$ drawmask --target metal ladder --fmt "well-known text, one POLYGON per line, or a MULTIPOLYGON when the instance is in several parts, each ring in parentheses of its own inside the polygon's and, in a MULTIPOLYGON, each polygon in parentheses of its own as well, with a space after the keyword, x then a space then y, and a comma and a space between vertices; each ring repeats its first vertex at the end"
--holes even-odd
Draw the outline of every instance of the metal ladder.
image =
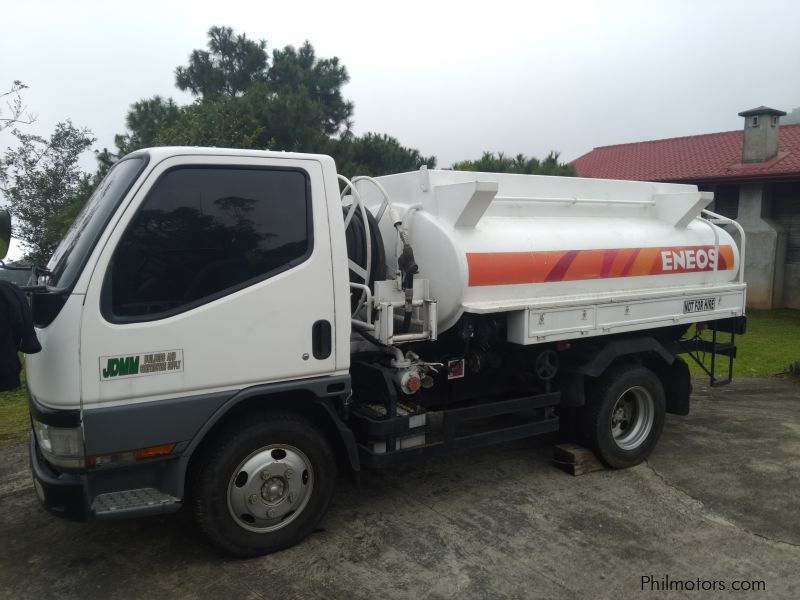
POLYGON ((711 333, 711 340, 703 339, 699 332, 692 338, 680 340, 679 345, 683 350, 709 377, 710 387, 718 387, 729 384, 732 380, 733 374, 733 365, 737 352, 735 344, 735 328, 728 326, 728 321, 713 321, 708 324, 708 329, 711 333), (725 376, 719 377, 717 372, 720 361, 724 363, 723 357, 727 358, 727 365, 722 369, 727 372, 725 376), (729 334, 730 338, 725 341, 719 341, 718 333, 729 334), (710 358, 710 364, 706 364, 706 358, 710 358))

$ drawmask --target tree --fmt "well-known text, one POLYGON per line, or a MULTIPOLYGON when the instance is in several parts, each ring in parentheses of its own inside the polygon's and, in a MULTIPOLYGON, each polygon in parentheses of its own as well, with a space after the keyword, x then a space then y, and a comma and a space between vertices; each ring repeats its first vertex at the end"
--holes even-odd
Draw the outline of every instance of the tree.
POLYGON ((190 54, 189 63, 176 69, 176 86, 197 96, 195 102, 187 106, 178 106, 173 100, 156 97, 135 103, 130 109, 126 121, 129 132, 116 137, 117 156, 105 151, 97 155, 101 165, 138 148, 154 145, 180 144, 305 151, 317 151, 331 139, 348 131, 354 105, 343 97, 341 88, 349 79, 346 69, 337 58, 319 58, 308 41, 298 49, 290 46, 273 51, 271 65, 266 50, 266 42, 252 40, 228 27, 212 27, 208 33, 208 50, 195 50, 190 54))
POLYGON ((192 104, 181 108, 179 116, 171 123, 160 128, 150 143, 137 146, 142 148, 146 145, 189 145, 246 148, 266 147, 268 143, 265 133, 265 120, 262 103, 254 102, 254 94, 252 90, 247 95, 240 97, 222 96, 211 99, 199 100, 192 104))
POLYGON ((343 98, 341 88, 350 80, 346 68, 340 64, 338 58, 318 59, 311 44, 307 41, 297 51, 292 45, 273 52, 273 63, 267 74, 268 87, 277 99, 283 96, 291 101, 298 102, 298 96, 303 96, 303 104, 306 109, 305 118, 319 128, 322 133, 331 136, 341 133, 349 128, 349 121, 354 109, 353 103, 343 98))
POLYGON ((170 98, 166 100, 157 95, 147 99, 141 100, 133 104, 126 117, 126 124, 131 133, 116 136, 115 141, 121 157, 138 148, 156 145, 161 131, 175 125, 181 117, 181 108, 170 98))
POLYGON ((506 156, 501 152, 495 154, 491 152, 484 152, 480 159, 472 161, 468 160, 455 163, 452 168, 458 170, 506 173, 553 175, 562 176, 576 176, 576 171, 571 165, 559 162, 559 152, 551 151, 543 160, 519 154, 512 158, 506 156))
POLYGON ((336 161, 338 171, 349 176, 360 175, 376 176, 416 170, 425 165, 433 169, 436 165, 436 158, 422 156, 418 150, 402 146, 396 138, 384 134, 368 133, 360 137, 349 135, 344 137, 340 140, 334 140, 326 151, 333 156, 336 161))
POLYGON ((40 264, 46 262, 60 240, 69 223, 91 193, 95 183, 92 177, 81 170, 78 165, 79 156, 89 148, 95 140, 88 129, 75 127, 69 120, 58 124, 49 139, 12 130, 19 143, 17 149, 8 149, 0 161, 0 189, 10 204, 9 208, 16 221, 15 235, 27 249, 29 259, 40 264))
POLYGON ((191 53, 188 66, 177 66, 175 73, 177 87, 183 91, 189 90, 193 95, 209 99, 222 95, 235 96, 243 94, 253 83, 265 80, 267 65, 266 40, 255 41, 249 39, 243 34, 235 35, 231 27, 210 27, 208 34, 208 45, 209 51, 195 50, 191 53))
POLYGON ((19 80, 14 80, 9 91, 0 94, 0 98, 4 99, 4 101, 9 111, 9 116, 3 117, 0 110, 0 131, 17 124, 30 124, 34 122, 36 117, 29 113, 25 113, 26 108, 22 100, 21 91, 29 87, 19 80))

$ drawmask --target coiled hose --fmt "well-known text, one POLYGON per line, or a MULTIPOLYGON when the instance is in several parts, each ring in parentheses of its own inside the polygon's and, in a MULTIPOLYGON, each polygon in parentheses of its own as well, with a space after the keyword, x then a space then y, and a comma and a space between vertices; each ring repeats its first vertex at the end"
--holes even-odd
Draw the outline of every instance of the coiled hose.
MULTIPOLYGON (((366 230, 361 210, 355 210, 345 232, 347 252, 349 259, 359 266, 362 270, 366 270, 367 261, 366 230)), ((386 257, 381 233, 375 217, 367 210, 367 220, 366 227, 369 227, 371 260, 370 271, 367 275, 369 287, 374 290, 374 282, 384 280, 386 276, 386 257)), ((355 311, 361 301, 362 293, 359 289, 351 289, 351 311, 355 311)), ((362 284, 368 283, 361 276, 350 269, 350 282, 362 284)), ((343 211, 345 218, 349 209, 345 207, 343 211)))

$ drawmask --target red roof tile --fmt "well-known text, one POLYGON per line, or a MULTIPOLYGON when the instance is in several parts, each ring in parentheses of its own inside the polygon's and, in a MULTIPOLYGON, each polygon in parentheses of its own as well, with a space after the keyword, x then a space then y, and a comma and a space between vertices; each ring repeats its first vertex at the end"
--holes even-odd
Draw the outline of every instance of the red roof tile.
POLYGON ((571 162, 579 176, 596 178, 653 181, 684 181, 749 179, 800 176, 800 124, 780 125, 778 156, 766 162, 741 164, 742 130, 599 147, 571 162))

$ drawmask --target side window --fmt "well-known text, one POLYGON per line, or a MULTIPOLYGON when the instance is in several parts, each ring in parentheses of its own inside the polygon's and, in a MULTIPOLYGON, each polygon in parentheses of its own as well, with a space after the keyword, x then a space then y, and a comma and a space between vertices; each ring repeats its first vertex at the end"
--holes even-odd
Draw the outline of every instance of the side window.
POLYGON ((158 180, 124 233, 114 253, 105 284, 104 309, 112 320, 133 321, 152 320, 187 310, 293 267, 306 259, 312 250, 311 207, 306 174, 296 170, 190 167, 171 170, 158 180))

